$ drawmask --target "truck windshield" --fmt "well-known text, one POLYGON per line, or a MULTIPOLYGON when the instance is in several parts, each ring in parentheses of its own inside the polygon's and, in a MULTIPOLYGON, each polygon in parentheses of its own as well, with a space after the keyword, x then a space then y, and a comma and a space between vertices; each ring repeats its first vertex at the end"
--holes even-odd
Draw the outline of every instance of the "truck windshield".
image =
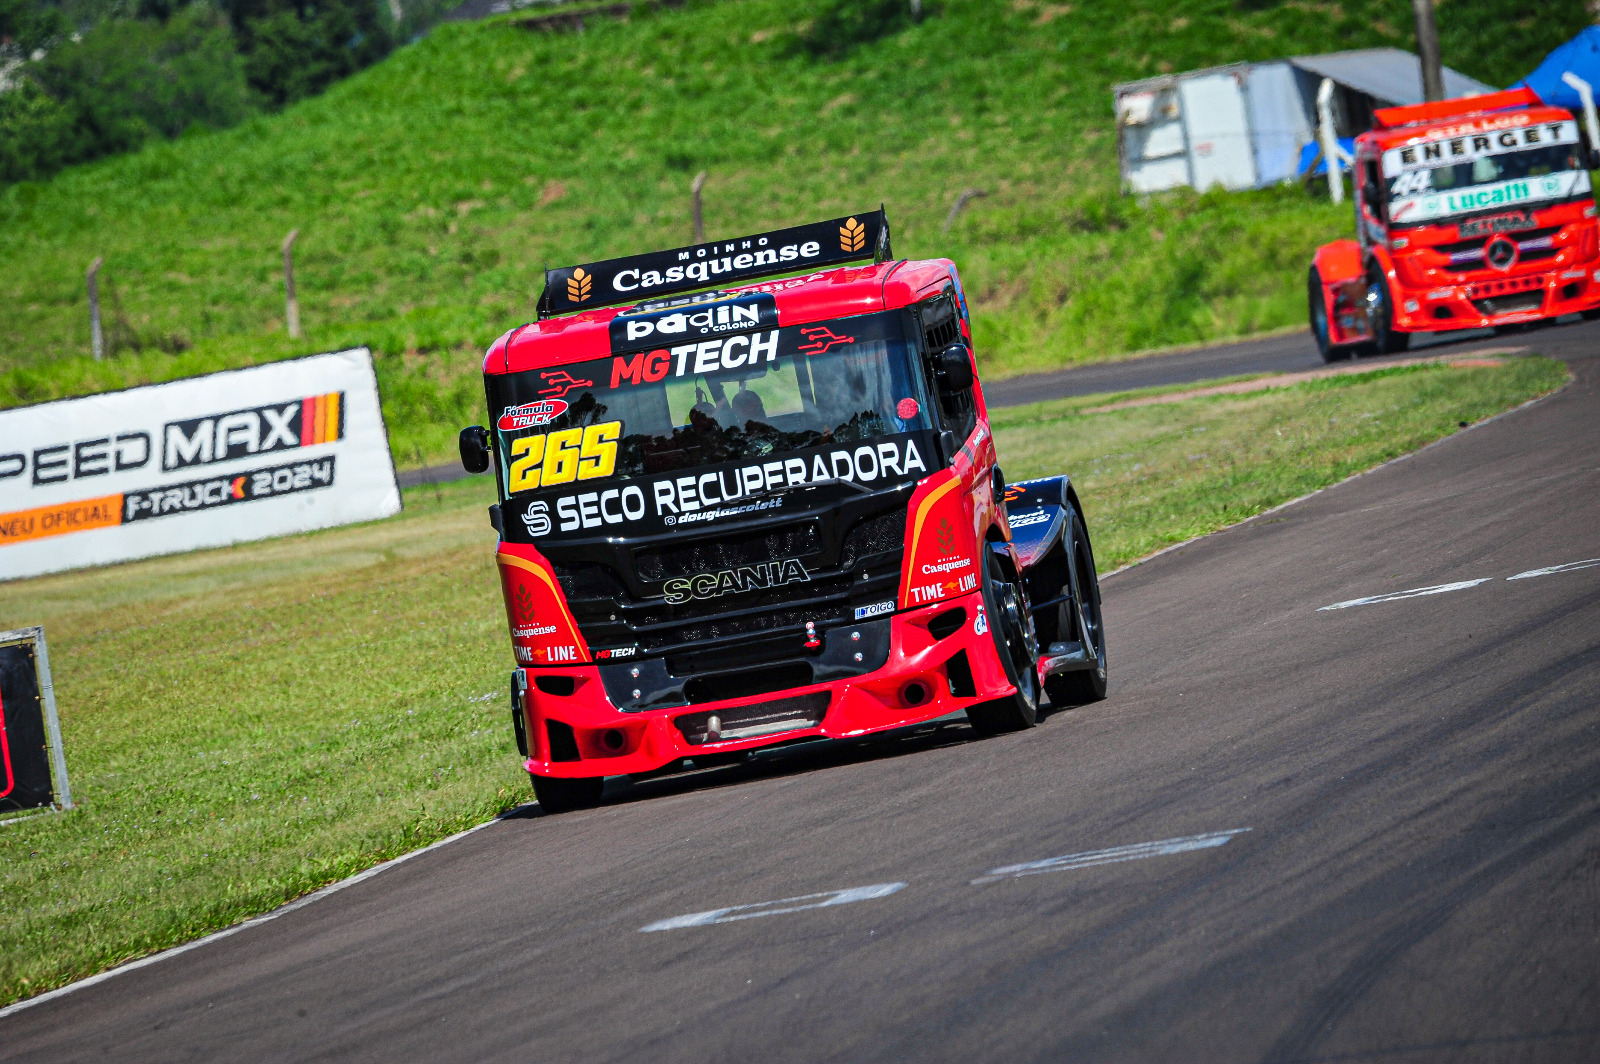
POLYGON ((932 422, 915 346, 899 311, 719 336, 684 336, 684 343, 488 379, 504 499, 527 498, 528 531, 534 536, 622 525, 645 533, 653 523, 671 527, 686 514, 740 505, 753 514, 782 491, 814 482, 852 481, 872 489, 927 475, 932 422))
POLYGON ((1394 175, 1388 187, 1390 222, 1400 225, 1424 224, 1453 216, 1541 202, 1558 201, 1590 193, 1588 171, 1580 167, 1577 143, 1562 143, 1495 153, 1484 153, 1470 159, 1408 169, 1394 175))

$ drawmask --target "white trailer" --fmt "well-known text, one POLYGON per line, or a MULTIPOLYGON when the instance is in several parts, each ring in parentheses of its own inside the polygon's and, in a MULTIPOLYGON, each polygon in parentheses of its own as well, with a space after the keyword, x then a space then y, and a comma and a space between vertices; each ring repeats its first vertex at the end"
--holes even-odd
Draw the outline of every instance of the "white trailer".
MULTIPOLYGON (((1318 139, 1317 92, 1324 78, 1333 84, 1333 110, 1337 136, 1350 137, 1369 128, 1373 108, 1423 102, 1420 62, 1414 54, 1397 49, 1383 48, 1221 66, 1113 85, 1121 172, 1124 192, 1149 193, 1186 185, 1202 190, 1218 185, 1230 190, 1259 188, 1292 180, 1298 175, 1302 148, 1318 139)), ((1493 92, 1491 87, 1445 67, 1445 89, 1451 98, 1493 92)))

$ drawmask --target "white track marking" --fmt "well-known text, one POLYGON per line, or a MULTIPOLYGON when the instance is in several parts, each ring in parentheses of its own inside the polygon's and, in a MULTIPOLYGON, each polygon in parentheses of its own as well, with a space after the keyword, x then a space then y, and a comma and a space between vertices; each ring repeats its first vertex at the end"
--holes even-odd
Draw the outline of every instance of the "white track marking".
POLYGON ((1350 607, 1394 601, 1440 594, 1471 588, 1488 581, 1494 578, 1479 578, 1471 580, 1451 583, 1365 597, 1339 602, 1318 608, 1318 612, 1344 609, 1350 607))
POLYGON ((740 905, 689 914, 655 922, 641 928, 640 932, 652 932, 717 924, 835 906, 885 897, 898 891, 908 885, 902 881, 805 895, 775 901, 740 905))
POLYGON ((1575 562, 1535 569, 1522 572, 1507 578, 1507 580, 1519 580, 1578 570, 1596 566, 1600 566, 1600 558, 1575 562))
POLYGON ((991 882, 1000 879, 1082 868, 1217 847, 1225 844, 1233 837, 1253 829, 1242 828, 1184 837, 1128 845, 1078 853, 992 869, 979 878, 971 881, 975 885, 991 882))
POLYGON ((448 845, 498 822, 498 817, 422 848, 402 855, 290 902, 276 909, 191 942, 128 962, 104 972, 18 1002, 0 1009, 0 1020, 12 1014, 179 955, 276 919, 370 878, 411 859, 448 845))

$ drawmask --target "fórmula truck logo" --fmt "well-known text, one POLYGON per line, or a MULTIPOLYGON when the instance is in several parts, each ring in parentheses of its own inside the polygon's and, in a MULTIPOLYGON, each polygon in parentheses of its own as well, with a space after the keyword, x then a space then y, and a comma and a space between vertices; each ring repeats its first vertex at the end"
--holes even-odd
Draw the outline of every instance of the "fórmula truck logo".
POLYGON ((527 404, 507 408, 498 419, 497 426, 501 431, 515 431, 547 425, 566 411, 570 405, 563 399, 541 399, 527 404))

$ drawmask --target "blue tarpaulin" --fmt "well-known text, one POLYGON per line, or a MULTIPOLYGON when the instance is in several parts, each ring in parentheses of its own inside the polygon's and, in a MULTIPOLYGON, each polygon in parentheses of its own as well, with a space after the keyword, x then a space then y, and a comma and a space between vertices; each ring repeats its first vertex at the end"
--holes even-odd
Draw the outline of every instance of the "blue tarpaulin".
MULTIPOLYGON (((1296 173, 1301 178, 1309 175, 1318 176, 1327 174, 1327 163, 1321 152, 1320 142, 1313 141, 1301 146, 1296 173)), ((1353 156, 1355 151, 1355 138, 1338 138, 1338 144, 1347 154, 1353 156)), ((1341 171, 1348 171, 1348 165, 1341 163, 1341 171)))
POLYGON ((1532 89, 1545 103, 1575 111, 1581 108, 1581 101, 1576 91, 1562 80, 1562 74, 1569 71, 1595 87, 1596 93, 1600 96, 1600 26, 1590 26, 1550 53, 1534 72, 1511 87, 1516 88, 1525 86, 1532 89))

